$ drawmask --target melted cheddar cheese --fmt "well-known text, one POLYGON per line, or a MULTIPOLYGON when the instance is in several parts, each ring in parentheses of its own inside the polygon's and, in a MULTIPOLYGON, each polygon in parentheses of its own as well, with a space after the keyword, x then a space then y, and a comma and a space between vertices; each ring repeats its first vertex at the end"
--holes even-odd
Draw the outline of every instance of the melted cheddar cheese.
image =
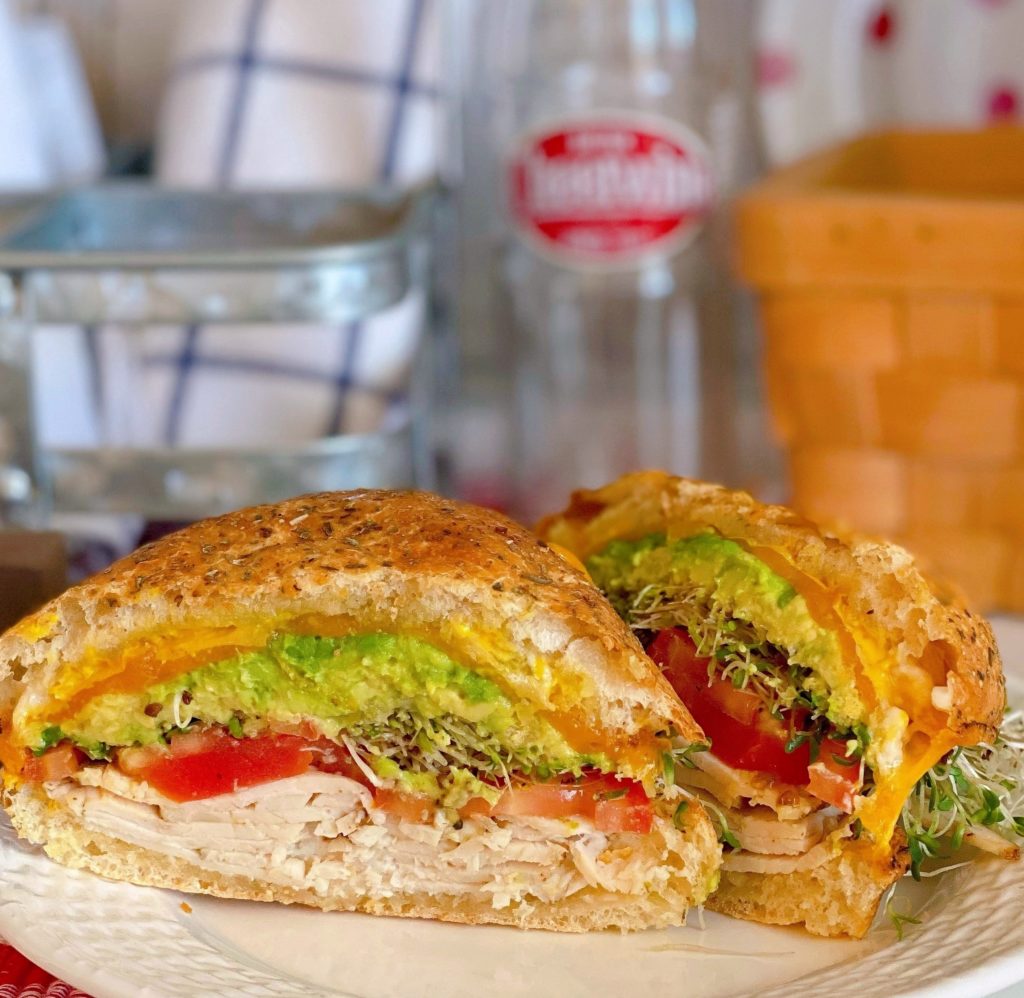
MULTIPOLYGON (((73 717, 94 698, 110 693, 135 693, 238 654, 263 648, 275 632, 340 637, 371 631, 393 632, 392 621, 341 615, 306 614, 277 620, 255 618, 222 625, 164 629, 142 634, 115 650, 89 649, 73 667, 61 668, 51 686, 24 698, 16 711, 10 735, 0 736, 0 760, 9 771, 17 771, 29 743, 22 733, 44 722, 54 725, 73 717)), ((452 617, 436 630, 402 628, 404 633, 422 639, 496 682, 510 697, 527 701, 581 755, 604 754, 632 773, 655 772, 664 746, 653 731, 629 734, 597 724, 585 705, 597 695, 592 677, 584 671, 557 667, 541 654, 529 656, 498 632, 489 632, 468 621, 452 617)))
POLYGON ((931 691, 934 685, 945 685, 945 675, 938 675, 933 661, 898 663, 893 649, 887 647, 879 632, 863 625, 844 603, 815 579, 795 567, 783 550, 750 546, 750 550, 791 583, 804 598, 817 621, 838 633, 847 663, 862 698, 870 711, 869 729, 874 739, 868 755, 873 765, 875 788, 870 796, 859 798, 856 813, 866 830, 878 845, 887 847, 904 804, 919 779, 959 743, 947 726, 947 715, 932 706, 931 691))

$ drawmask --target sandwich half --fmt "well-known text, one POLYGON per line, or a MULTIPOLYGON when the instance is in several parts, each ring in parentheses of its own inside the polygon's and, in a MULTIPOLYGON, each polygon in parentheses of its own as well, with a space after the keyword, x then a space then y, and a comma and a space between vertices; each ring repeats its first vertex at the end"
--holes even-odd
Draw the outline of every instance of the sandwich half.
POLYGON ((321 908, 570 931, 678 925, 716 886, 721 849, 709 816, 665 779, 665 759, 703 735, 635 639, 581 572, 535 537, 500 515, 426 494, 364 491, 315 495, 206 520, 151 544, 53 601, 0 637, 0 743, 6 808, 17 832, 60 862, 119 880, 234 898, 301 903, 321 908))
POLYGON ((860 936, 867 931, 885 890, 911 865, 913 872, 946 849, 941 836, 1015 858, 1024 822, 1005 802, 1020 797, 1019 780, 1000 773, 996 761, 1006 697, 1000 661, 988 623, 933 588, 903 549, 883 542, 834 536, 783 507, 762 505, 744 493, 652 471, 628 475, 602 489, 575 493, 567 510, 542 522, 539 534, 576 554, 656 662, 708 737, 709 751, 689 754, 695 768, 676 767, 676 777, 715 814, 726 849, 720 887, 708 905, 716 910, 766 923, 803 925, 814 934, 860 936))

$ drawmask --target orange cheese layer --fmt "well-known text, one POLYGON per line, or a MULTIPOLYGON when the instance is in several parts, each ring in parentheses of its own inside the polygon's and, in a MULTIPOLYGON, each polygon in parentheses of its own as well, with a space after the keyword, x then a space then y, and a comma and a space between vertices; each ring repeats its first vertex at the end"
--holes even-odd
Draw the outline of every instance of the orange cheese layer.
POLYGON ((858 806, 857 813, 864 827, 879 845, 887 847, 903 806, 918 780, 959 743, 947 726, 947 716, 931 704, 931 686, 945 683, 945 676, 930 675, 929 663, 899 671, 890 652, 867 629, 852 622, 849 614, 844 614, 841 604, 821 582, 796 568, 781 550, 749 545, 749 550, 794 587, 804 599, 812 616, 818 624, 836 633, 840 641, 844 659, 856 678, 857 690, 868 709, 873 710, 881 704, 901 709, 909 716, 910 723, 904 737, 902 763, 896 771, 882 781, 876 773, 875 791, 858 806))
POLYGON ((64 700, 58 700, 60 707, 47 713, 55 724, 75 716, 91 699, 105 694, 138 692, 201 667, 233 656, 243 651, 259 648, 262 644, 236 643, 225 645, 212 645, 205 649, 187 654, 176 653, 171 649, 162 649, 160 641, 128 649, 119 661, 120 668, 84 689, 80 689, 64 700), (170 651, 168 658, 161 657, 162 650, 170 651))
POLYGON ((7 773, 19 773, 24 763, 25 750, 15 745, 12 733, 4 731, 0 733, 0 764, 7 773))
MULTIPOLYGON (((308 614, 289 619, 255 619, 222 626, 202 626, 147 634, 115 651, 92 651, 73 667, 63 670, 48 692, 50 700, 24 720, 34 720, 42 716, 56 725, 76 715, 93 697, 114 693, 135 693, 247 650, 263 649, 274 632, 340 637, 355 633, 393 630, 392 621, 333 615, 308 614)), ((627 736, 617 730, 595 728, 594 718, 568 698, 568 707, 541 713, 579 754, 605 754, 638 774, 660 759, 662 743, 651 731, 627 736)), ((433 644, 458 662, 467 650, 456 639, 457 633, 428 632, 424 629, 402 629, 406 633, 433 644)), ((13 734, 0 735, 0 760, 11 772, 20 767, 24 746, 13 734)), ((524 698, 529 676, 513 679, 490 668, 482 670, 513 698, 524 698)))
POLYGON ((869 711, 878 705, 878 699, 875 688, 864 673, 856 639, 837 611, 835 598, 824 585, 792 564, 784 553, 774 548, 752 545, 748 545, 748 550, 767 565, 777 575, 789 582, 804 600, 811 616, 818 625, 836 634, 839 640, 843 657, 855 679, 858 694, 869 711))
POLYGON ((886 846, 890 840, 901 811, 918 780, 959 743, 951 731, 937 733, 922 731, 912 724, 905 742, 903 762, 893 775, 882 783, 877 783, 873 795, 861 799, 856 810, 856 815, 880 846, 886 846))

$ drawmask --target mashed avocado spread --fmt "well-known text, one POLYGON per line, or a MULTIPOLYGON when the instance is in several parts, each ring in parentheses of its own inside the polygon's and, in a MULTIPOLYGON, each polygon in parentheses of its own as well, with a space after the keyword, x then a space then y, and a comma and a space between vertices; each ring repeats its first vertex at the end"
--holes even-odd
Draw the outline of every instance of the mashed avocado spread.
POLYGON ((757 673, 757 652, 767 645, 779 650, 797 670, 780 678, 762 670, 756 680, 789 697, 788 707, 802 696, 838 727, 850 728, 866 719, 866 711, 844 664, 838 636, 815 622, 806 603, 791 584, 739 544, 710 531, 670 541, 661 533, 635 541, 617 541, 589 559, 586 566, 595 583, 604 591, 621 616, 634 627, 656 629, 673 626, 686 626, 701 652, 722 662, 730 654, 737 663, 731 675, 738 686, 747 682, 740 668, 757 673))
POLYGON ((337 637, 276 634, 263 649, 243 652, 140 691, 101 694, 56 729, 42 725, 34 740, 41 748, 58 737, 68 738, 94 757, 103 757, 111 747, 152 744, 193 722, 223 725, 238 736, 311 722, 323 736, 334 739, 344 736, 360 748, 360 755, 384 779, 397 779, 412 790, 436 794, 460 784, 466 792, 479 792, 476 777, 520 772, 544 776, 561 772, 577 772, 586 765, 607 766, 604 757, 577 755, 557 730, 527 703, 511 701, 492 680, 458 664, 438 648, 413 637, 381 632, 337 637))

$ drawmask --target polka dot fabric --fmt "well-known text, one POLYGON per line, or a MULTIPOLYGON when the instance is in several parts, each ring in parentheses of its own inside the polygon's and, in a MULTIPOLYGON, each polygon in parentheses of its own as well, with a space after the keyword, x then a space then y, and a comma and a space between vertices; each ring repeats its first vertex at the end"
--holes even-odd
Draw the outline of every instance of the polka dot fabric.
POLYGON ((764 0, 759 16, 756 67, 763 137, 770 161, 779 165, 862 131, 900 124, 924 126, 975 126, 1024 122, 1024 60, 1019 59, 1024 40, 1024 0, 822 0, 764 0))

